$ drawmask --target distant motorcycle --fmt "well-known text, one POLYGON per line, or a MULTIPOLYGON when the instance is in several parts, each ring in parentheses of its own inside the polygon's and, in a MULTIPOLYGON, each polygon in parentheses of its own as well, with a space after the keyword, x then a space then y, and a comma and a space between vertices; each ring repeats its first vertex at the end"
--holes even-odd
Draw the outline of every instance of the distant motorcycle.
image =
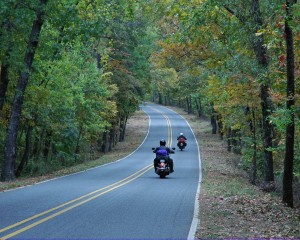
POLYGON ((182 151, 186 146, 187 144, 186 145, 186 140, 183 138, 179 138, 178 142, 177 143, 178 148, 182 151))
MULTIPOLYGON (((164 178, 168 175, 170 174, 170 168, 168 160, 169 160, 169 156, 167 151, 165 150, 158 150, 156 153, 156 158, 160 159, 159 160, 158 164, 155 167, 156 170, 154 171, 161 177, 159 178, 164 178)), ((152 150, 155 150, 155 148, 152 148, 152 150)), ((174 150, 175 150, 175 148, 171 148, 174 150)))

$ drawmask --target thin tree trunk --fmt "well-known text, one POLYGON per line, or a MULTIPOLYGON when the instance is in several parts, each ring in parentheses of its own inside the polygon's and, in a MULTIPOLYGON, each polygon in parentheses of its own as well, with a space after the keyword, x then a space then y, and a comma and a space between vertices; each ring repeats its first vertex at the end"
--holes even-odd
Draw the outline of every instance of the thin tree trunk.
POLYGON ((9 66, 9 60, 10 56, 13 46, 11 39, 11 25, 8 21, 5 25, 9 34, 9 39, 8 48, 7 48, 4 61, 3 61, 1 66, 0 81, 0 112, 2 112, 3 107, 5 100, 5 98, 9 82, 8 74, 9 66))
MULTIPOLYGON (((5 100, 7 89, 9 83, 8 72, 10 66, 9 62, 12 50, 13 50, 12 31, 13 24, 11 20, 7 18, 4 17, 4 21, 2 22, 1 27, 7 31, 7 40, 8 38, 7 48, 5 53, 5 57, 1 64, 0 83, 0 112, 2 111, 5 100)), ((15 6, 12 2, 12 11, 14 11, 17 7, 18 9, 19 4, 15 4, 15 6)))
POLYGON ((158 99, 159 97, 158 102, 158 103, 162 105, 163 103, 162 97, 161 93, 158 93, 158 99))
POLYGON ((26 136, 26 143, 25 148, 22 159, 16 171, 15 176, 18 177, 20 176, 22 171, 24 168, 24 167, 28 162, 30 153, 31 143, 31 139, 33 127, 32 126, 28 126, 26 136))
POLYGON ((123 119, 121 119, 120 130, 120 135, 119 142, 123 142, 125 139, 125 135, 127 122, 128 120, 128 116, 127 116, 123 119))
POLYGON ((50 152, 51 142, 52 132, 47 130, 46 132, 45 141, 43 152, 43 156, 46 161, 48 160, 49 152, 50 152))
POLYGON ((227 151, 231 152, 232 148, 232 132, 231 127, 228 127, 227 130, 227 151))
POLYGON ((295 78, 294 73, 295 69, 294 62, 294 53, 293 32, 289 22, 293 19, 292 8, 293 3, 288 0, 286 2, 286 11, 285 28, 286 40, 287 52, 286 50, 287 58, 287 98, 286 107, 290 114, 290 122, 286 128, 286 146, 284 163, 283 184, 283 202, 287 204, 289 207, 293 207, 293 172, 294 150, 295 119, 292 107, 295 105, 295 98, 294 100, 295 90, 295 78))
POLYGON ((252 177, 251 181, 255 186, 257 179, 257 145, 256 128, 256 118, 254 109, 253 106, 251 110, 252 112, 252 116, 251 125, 251 129, 253 141, 253 149, 252 166, 252 177))
POLYGON ((36 18, 33 23, 32 29, 30 35, 26 53, 25 55, 24 64, 25 69, 20 74, 18 82, 16 88, 15 95, 12 108, 12 111, 7 131, 7 133, 4 154, 4 158, 1 177, 1 181, 11 181, 15 179, 14 169, 15 165, 16 158, 17 138, 18 130, 23 102, 25 90, 26 89, 35 53, 38 43, 40 34, 44 20, 45 11, 45 7, 47 0, 40 0, 40 3, 36 11, 36 18))
POLYGON ((172 106, 170 95, 170 93, 168 90, 167 95, 167 104, 168 106, 172 106))
MULTIPOLYGON (((76 143, 74 151, 74 159, 76 163, 78 160, 79 155, 80 157, 80 150, 81 152, 80 146, 80 142, 82 135, 83 130, 81 124, 79 127, 78 137, 77 135, 76 143)), ((84 160, 85 162, 85 159, 84 160)))
POLYGON ((102 151, 103 153, 107 153, 108 151, 108 145, 109 145, 108 143, 109 139, 107 127, 106 126, 106 130, 103 134, 103 139, 104 141, 102 147, 102 151))
POLYGON ((34 142, 33 153, 32 153, 35 160, 38 160, 41 153, 42 145, 42 140, 44 137, 45 129, 41 129, 43 130, 40 130, 40 132, 37 132, 35 138, 34 142))
POLYGON ((212 102, 211 107, 211 120, 212 130, 212 134, 216 134, 217 132, 217 121, 216 114, 217 114, 215 110, 214 111, 214 106, 212 102))
POLYGON ((195 102, 197 110, 198 116, 201 117, 203 113, 201 101, 200 96, 199 98, 199 102, 197 98, 195 98, 195 102))
MULTIPOLYGON (((264 179, 265 183, 269 183, 274 181, 273 158, 273 154, 269 149, 273 147, 272 140, 272 126, 269 118, 271 113, 272 107, 269 92, 268 93, 269 87, 269 82, 262 82, 260 89, 260 94, 262 111, 263 123, 263 134, 264 156, 264 179)), ((263 36, 258 36, 256 41, 254 45, 254 49, 256 53, 257 59, 259 64, 263 69, 267 69, 268 65, 268 61, 267 52, 264 42, 263 36)), ((257 32, 263 24, 261 18, 261 14, 260 9, 259 0, 252 0, 252 3, 254 20, 257 26, 255 31, 257 32)))
POLYGON ((188 110, 189 108, 188 113, 189 114, 191 114, 193 112, 192 103, 192 97, 190 94, 188 98, 189 100, 188 102, 189 104, 188 110))
POLYGON ((264 180, 266 183, 273 182, 274 180, 273 159, 273 155, 269 148, 272 148, 273 144, 272 143, 272 127, 269 119, 270 115, 270 108, 268 104, 269 99, 268 101, 269 96, 268 91, 266 85, 261 85, 261 97, 262 101, 261 103, 262 107, 263 129, 263 136, 264 156, 264 180))
POLYGON ((113 148, 114 144, 114 129, 113 125, 110 129, 109 134, 109 150, 110 152, 113 148))
POLYGON ((8 77, 8 71, 9 65, 4 63, 1 67, 0 80, 0 112, 2 112, 3 107, 7 90, 9 80, 8 77))

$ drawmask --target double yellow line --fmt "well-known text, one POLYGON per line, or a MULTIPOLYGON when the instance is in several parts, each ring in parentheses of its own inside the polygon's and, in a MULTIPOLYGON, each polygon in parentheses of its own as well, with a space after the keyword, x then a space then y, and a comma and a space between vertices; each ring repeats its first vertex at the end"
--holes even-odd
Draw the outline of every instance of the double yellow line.
POLYGON ((161 111, 155 108, 151 107, 153 110, 159 113, 166 119, 168 130, 168 139, 167 144, 170 148, 172 144, 172 131, 171 122, 168 116, 166 115, 161 111))
POLYGON ((0 230, 0 234, 14 228, 18 227, 32 221, 36 220, 36 221, 13 232, 7 235, 0 238, 2 240, 10 238, 30 229, 49 220, 66 212, 99 197, 129 183, 138 178, 144 174, 148 171, 153 168, 152 163, 137 172, 117 182, 87 194, 55 207, 40 213, 9 226, 8 226, 0 230))

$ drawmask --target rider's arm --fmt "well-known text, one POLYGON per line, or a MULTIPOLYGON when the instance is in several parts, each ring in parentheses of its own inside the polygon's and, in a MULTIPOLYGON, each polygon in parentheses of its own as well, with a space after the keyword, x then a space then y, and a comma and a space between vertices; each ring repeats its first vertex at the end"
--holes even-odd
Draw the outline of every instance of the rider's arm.
POLYGON ((168 153, 175 153, 172 149, 168 148, 167 152, 168 150, 168 153))

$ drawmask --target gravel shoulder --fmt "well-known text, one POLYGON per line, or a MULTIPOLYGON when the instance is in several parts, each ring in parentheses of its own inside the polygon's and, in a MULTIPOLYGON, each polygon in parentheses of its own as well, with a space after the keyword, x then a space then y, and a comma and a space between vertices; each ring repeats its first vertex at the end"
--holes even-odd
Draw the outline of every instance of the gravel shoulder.
MULTIPOLYGON (((187 119, 193 130, 200 145, 203 170, 203 178, 199 200, 199 216, 200 220, 196 234, 196 239, 215 239, 232 238, 247 239, 270 238, 293 239, 300 238, 300 208, 291 209, 286 207, 281 203, 279 195, 264 192, 249 183, 244 172, 236 168, 235 163, 239 161, 239 156, 227 151, 224 141, 220 140, 218 136, 211 134, 210 122, 204 119, 200 119, 194 115, 188 114, 179 108, 169 107, 180 114, 187 119)), ((89 168, 119 159, 126 156, 138 147, 146 135, 148 130, 148 118, 145 113, 141 111, 137 111, 131 118, 129 118, 124 142, 119 142, 112 152, 102 156, 97 160, 88 162, 44 176, 27 179, 19 179, 14 182, 6 183, 0 182, 0 191, 3 191, 14 188, 29 185, 59 176, 81 171, 89 168)))

